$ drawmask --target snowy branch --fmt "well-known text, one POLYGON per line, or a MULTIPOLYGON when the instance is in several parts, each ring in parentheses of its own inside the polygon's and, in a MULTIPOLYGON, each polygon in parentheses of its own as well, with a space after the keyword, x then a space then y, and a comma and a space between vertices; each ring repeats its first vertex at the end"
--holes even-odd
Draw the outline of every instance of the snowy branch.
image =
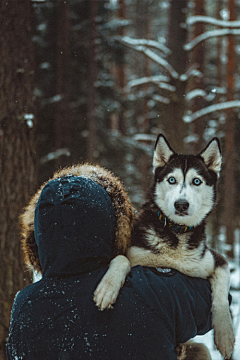
POLYGON ((240 29, 220 29, 216 30, 208 31, 198 36, 190 42, 189 43, 184 45, 184 49, 187 51, 189 51, 193 49, 196 45, 203 41, 213 37, 223 36, 230 35, 240 35, 240 29))
POLYGON ((34 124, 34 122, 33 122, 35 117, 34 114, 30 113, 27 114, 23 114, 20 118, 21 120, 23 116, 23 118, 26 122, 26 123, 29 128, 33 128, 34 124))
POLYGON ((226 87, 218 87, 216 86, 212 88, 211 91, 211 92, 219 94, 227 94, 227 90, 226 87))
POLYGON ((128 87, 132 88, 138 86, 151 84, 152 83, 156 85, 161 89, 164 89, 173 92, 176 90, 176 87, 166 82, 170 81, 169 80, 169 77, 162 75, 155 75, 157 76, 144 77, 132 80, 128 83, 128 87))
POLYGON ((157 94, 155 94, 154 96, 153 94, 153 98, 152 96, 153 100, 154 100, 161 103, 168 104, 170 103, 170 99, 167 98, 157 94))
POLYGON ((183 119, 185 121, 183 122, 189 123, 201 117, 213 112, 218 111, 219 111, 231 108, 240 107, 240 100, 236 100, 234 101, 228 101, 223 103, 211 105, 205 108, 195 112, 190 115, 185 115, 183 119))
POLYGON ((206 98, 207 96, 207 92, 205 90, 199 89, 195 89, 187 93, 185 99, 188 101, 190 101, 197 97, 201 97, 206 98))
POLYGON ((169 81, 169 77, 162 75, 155 75, 157 76, 144 77, 132 80, 128 82, 128 87, 132 88, 133 87, 142 85, 146 84, 153 83, 158 85, 160 82, 167 82, 169 81))
POLYGON ((132 139, 136 141, 149 141, 156 142, 156 137, 155 135, 147 134, 136 134, 132 136, 132 139))
POLYGON ((202 89, 195 89, 191 91, 189 91, 186 95, 186 101, 190 101, 197 97, 201 97, 208 101, 212 101, 215 98, 216 94, 226 94, 226 90, 225 88, 217 87, 213 87, 209 93, 202 89))
POLYGON ((146 48, 142 46, 135 47, 138 51, 142 52, 147 56, 158 64, 165 68, 173 78, 177 79, 179 76, 179 75, 176 71, 166 60, 159 56, 151 50, 146 48))
POLYGON ((124 19, 118 18, 116 18, 112 20, 102 26, 102 28, 106 28, 115 29, 119 27, 122 27, 127 26, 131 24, 131 21, 124 19))
POLYGON ((149 49, 144 45, 139 45, 139 42, 146 42, 146 46, 152 40, 148 40, 140 39, 140 40, 127 37, 123 37, 118 39, 119 41, 135 50, 144 54, 159 65, 163 67, 164 67, 173 78, 176 79, 180 76, 179 75, 173 67, 163 58, 157 54, 153 51, 149 49))
POLYGON ((191 17, 187 18, 186 23, 188 25, 192 25, 198 22, 202 22, 222 27, 233 28, 239 28, 240 26, 240 21, 234 21, 218 20, 214 18, 206 16, 189 16, 191 17))
POLYGON ((182 81, 186 81, 190 79, 191 77, 195 77, 202 78, 203 76, 202 72, 197 69, 193 67, 192 67, 186 71, 186 73, 180 75, 180 80, 182 81))
POLYGON ((59 149, 55 150, 57 151, 51 152, 41 158, 40 161, 41 164, 44 164, 49 161, 55 160, 62 156, 70 156, 71 154, 68 148, 63 148, 59 149))
POLYGON ((170 91, 170 92, 174 92, 176 91, 176 87, 170 84, 162 82, 161 81, 158 85, 158 86, 160 89, 164 89, 170 91))
POLYGON ((146 39, 135 39, 128 36, 124 36, 122 37, 117 37, 118 40, 130 46, 145 46, 154 48, 163 52, 167 55, 171 54, 171 50, 164 45, 157 41, 146 39))
MULTIPOLYGON (((114 134, 111 132, 110 131, 108 140, 113 144, 117 141, 118 147, 120 143, 120 145, 125 147, 129 149, 129 151, 132 151, 133 147, 134 149, 138 149, 142 151, 148 155, 150 158, 152 155, 152 145, 153 144, 149 145, 147 143, 139 141, 135 141, 137 140, 132 138, 134 137, 123 136, 118 132, 114 133, 114 134)), ((106 135, 106 132, 103 133, 106 135)), ((155 140, 156 142, 156 138, 155 136, 155 140)))

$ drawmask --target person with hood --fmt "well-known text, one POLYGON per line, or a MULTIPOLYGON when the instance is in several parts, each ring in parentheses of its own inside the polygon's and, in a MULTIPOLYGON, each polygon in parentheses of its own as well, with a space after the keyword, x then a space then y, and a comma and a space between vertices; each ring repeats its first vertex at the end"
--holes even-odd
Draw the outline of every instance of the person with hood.
MULTIPOLYGON (((185 359, 181 346, 177 358, 176 345, 187 341, 196 335, 208 332, 211 328, 211 289, 208 281, 198 278, 191 278, 174 270, 163 272, 155 268, 136 266, 132 269, 112 310, 101 311, 97 308, 93 300, 94 291, 106 272, 110 261, 118 254, 124 254, 129 245, 133 211, 126 193, 120 181, 105 169, 87 164, 69 168, 56 173, 52 179, 42 186, 30 202, 22 216, 23 249, 25 262, 30 268, 42 272, 42 279, 26 287, 17 294, 12 309, 10 329, 7 345, 7 360, 71 360, 88 359, 121 360, 125 359, 170 360, 185 359)), ((206 360, 209 353, 206 349, 206 360)), ((197 359, 196 352, 193 359, 197 359)))

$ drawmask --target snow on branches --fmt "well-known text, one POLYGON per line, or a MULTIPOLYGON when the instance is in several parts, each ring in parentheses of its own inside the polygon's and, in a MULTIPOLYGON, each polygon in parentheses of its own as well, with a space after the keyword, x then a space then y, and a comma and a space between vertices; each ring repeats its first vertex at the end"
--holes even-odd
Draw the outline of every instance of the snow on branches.
POLYGON ((148 39, 135 39, 131 37, 127 36, 122 36, 124 37, 117 37, 117 39, 123 43, 124 43, 129 46, 145 46, 154 48, 154 49, 162 51, 163 53, 167 55, 171 54, 171 50, 168 48, 162 43, 161 42, 148 39))
POLYGON ((162 75, 157 75, 155 76, 144 77, 140 78, 134 79, 128 82, 128 87, 131 88, 142 85, 144 85, 152 83, 157 85, 162 82, 166 83, 167 82, 169 81, 169 77, 162 75))
POLYGON ((186 114, 183 119, 185 121, 183 122, 189 123, 208 114, 218 111, 224 110, 237 107, 240 108, 240 100, 236 100, 232 101, 227 101, 222 103, 216 104, 211 105, 202 109, 191 114, 186 114))
POLYGON ((170 91, 170 92, 174 92, 176 90, 175 86, 171 85, 168 83, 169 79, 169 77, 162 75, 158 75, 154 76, 144 77, 132 80, 128 82, 128 87, 131 88, 138 86, 144 85, 153 84, 157 85, 160 89, 164 89, 170 91))
POLYGON ((193 39, 192 41, 187 44, 184 45, 184 49, 187 51, 191 50, 197 45, 201 42, 210 38, 215 37, 230 35, 240 35, 240 29, 217 29, 215 30, 207 31, 193 39))
POLYGON ((161 66, 170 74, 172 78, 176 79, 180 76, 179 75, 175 69, 169 64, 169 62, 152 50, 149 48, 155 48, 153 49, 162 51, 166 56, 170 53, 169 49, 159 42, 151 40, 145 39, 135 39, 128 36, 124 36, 122 37, 118 37, 117 39, 122 43, 134 49, 139 52, 141 52, 147 56, 149 58, 161 66))
POLYGON ((191 50, 197 45, 201 42, 210 38, 215 37, 230 35, 240 35, 240 21, 236 21, 220 20, 210 17, 206 16, 191 16, 186 20, 186 24, 189 26, 193 25, 196 23, 200 22, 212 25, 218 26, 223 28, 225 29, 216 29, 208 31, 205 32, 195 38, 190 42, 187 44, 185 44, 184 49, 187 51, 191 50))
MULTIPOLYGON (((176 87, 170 84, 171 80, 177 80, 181 82, 187 82, 192 76, 201 77, 204 75, 192 65, 184 74, 179 74, 166 59, 166 58, 172 51, 159 41, 144 39, 136 39, 129 36, 118 37, 117 40, 123 44, 143 54, 159 65, 167 72, 168 76, 162 75, 149 76, 135 79, 128 82, 128 87, 132 88, 144 85, 154 84, 160 88, 172 92, 176 91, 176 87)), ((240 35, 240 21, 218 20, 214 18, 206 16, 189 16, 186 21, 186 25, 189 26, 193 25, 198 22, 221 27, 221 29, 215 29, 202 33, 184 46, 185 51, 193 50, 196 45, 210 38, 229 35, 240 35)), ((183 120, 184 122, 189 123, 197 119, 214 112, 225 110, 231 108, 240 108, 240 100, 235 100, 233 101, 226 101, 222 103, 214 104, 201 109, 193 113, 189 112, 184 115, 183 120)), ((197 97, 201 97, 208 101, 213 101, 213 91, 209 95, 204 89, 194 89, 187 93, 185 99, 188 102, 197 97)), ((166 104, 170 104, 170 99, 155 93, 152 97, 154 101, 166 104)))
POLYGON ((205 16, 191 16, 187 18, 186 23, 188 25, 192 25, 198 22, 201 22, 218 26, 222 27, 233 28, 240 28, 240 21, 236 21, 220 20, 211 17, 205 16))

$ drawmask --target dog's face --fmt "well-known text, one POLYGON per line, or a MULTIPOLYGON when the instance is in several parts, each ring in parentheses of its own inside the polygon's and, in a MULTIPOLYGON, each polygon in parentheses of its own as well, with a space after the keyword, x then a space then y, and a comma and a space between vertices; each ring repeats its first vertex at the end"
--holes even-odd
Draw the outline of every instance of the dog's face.
POLYGON ((216 185, 217 179, 221 166, 221 153, 218 139, 214 138, 200 154, 196 155, 184 155, 175 153, 172 149, 163 135, 159 135, 156 143, 153 160, 153 164, 155 169, 155 185, 153 197, 156 204, 169 219, 175 223, 188 226, 195 226, 201 223, 204 218, 210 213, 216 201, 216 185))

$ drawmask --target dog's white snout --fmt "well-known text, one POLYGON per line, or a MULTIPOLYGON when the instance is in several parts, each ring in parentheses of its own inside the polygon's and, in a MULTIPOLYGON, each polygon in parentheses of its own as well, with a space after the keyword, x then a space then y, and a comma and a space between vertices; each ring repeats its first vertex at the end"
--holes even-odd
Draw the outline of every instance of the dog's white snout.
POLYGON ((189 202, 187 200, 183 199, 178 199, 180 200, 175 201, 174 206, 177 211, 181 213, 186 212, 188 210, 189 206, 189 202))

